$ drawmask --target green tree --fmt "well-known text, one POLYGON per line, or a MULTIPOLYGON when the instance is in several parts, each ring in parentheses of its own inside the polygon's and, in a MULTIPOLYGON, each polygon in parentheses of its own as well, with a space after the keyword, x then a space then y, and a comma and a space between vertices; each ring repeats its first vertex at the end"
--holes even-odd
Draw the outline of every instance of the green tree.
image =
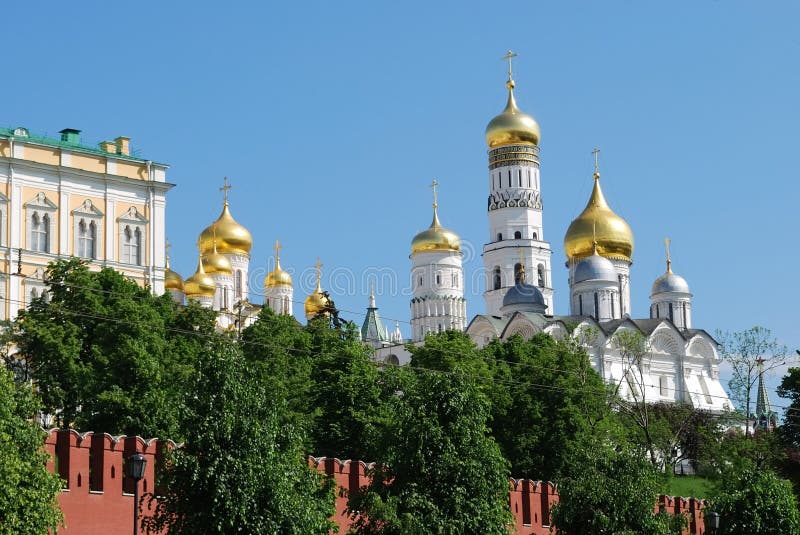
POLYGON ((62 522, 62 516, 56 498, 61 488, 61 482, 57 475, 50 473, 45 467, 47 456, 43 449, 45 433, 31 421, 38 409, 38 402, 27 384, 16 384, 11 373, 0 367, 0 535, 43 535, 49 532, 55 532, 62 522))
POLYGON ((157 297, 113 269, 106 268, 91 273, 83 261, 72 259, 50 263, 46 272, 48 299, 36 298, 29 308, 21 313, 8 331, 7 338, 18 351, 10 357, 17 370, 24 370, 36 383, 46 411, 58 415, 60 425, 107 432, 167 437, 181 440, 176 418, 185 392, 185 384, 199 355, 199 340, 213 332, 214 314, 195 305, 179 310, 168 295, 157 297))
POLYGON ((473 382, 457 374, 437 372, 418 372, 390 367, 381 379, 381 384, 391 396, 381 420, 375 427, 376 463, 370 484, 359 494, 350 498, 349 509, 355 520, 353 533, 409 534, 443 534, 472 533, 507 534, 511 518, 508 504, 509 478, 508 465, 488 431, 489 403, 473 382))
POLYGON ((789 399, 791 402, 785 413, 783 423, 779 428, 779 432, 783 438, 786 444, 796 449, 800 449, 800 368, 789 368, 788 373, 783 377, 777 392, 780 397, 785 399, 789 399))
POLYGON ((326 317, 313 319, 305 328, 310 336, 311 369, 310 376, 313 382, 313 388, 309 397, 309 406, 316 411, 311 433, 313 455, 366 460, 372 460, 367 429, 382 403, 384 397, 379 384, 380 372, 371 358, 373 350, 359 340, 357 327, 349 322, 340 322, 338 326, 332 325, 326 317))
POLYGON ((241 354, 239 348, 228 340, 221 338, 207 343, 204 359, 200 362, 185 409, 182 425, 192 431, 185 444, 171 452, 162 480, 154 515, 143 522, 152 532, 166 529, 168 533, 232 534, 237 533, 268 534, 327 534, 333 525, 328 519, 334 512, 333 482, 307 466, 301 447, 302 439, 280 414, 287 408, 280 400, 275 400, 267 384, 251 373, 250 366, 241 354))
POLYGON ((706 510, 719 512, 721 518, 719 535, 747 535, 756 533, 760 535, 797 535, 800 531, 800 515, 790 482, 777 477, 771 470, 748 468, 742 470, 730 469, 725 472, 710 503, 706 505, 706 510))
POLYGON ((564 471, 558 481, 559 503, 552 508, 552 520, 557 534, 564 535, 616 534, 661 535, 680 532, 684 519, 665 512, 654 514, 654 506, 661 483, 659 473, 638 451, 621 448, 617 452, 606 441, 591 444, 570 450, 564 471))
POLYGON ((608 401, 609 393, 601 377, 592 368, 587 353, 570 340, 556 341, 549 335, 540 333, 528 340, 515 336, 506 341, 495 341, 487 345, 480 353, 490 363, 493 370, 491 387, 495 392, 489 395, 493 403, 492 410, 491 429, 506 458, 510 461, 514 477, 554 480, 561 469, 564 459, 563 451, 573 444, 585 441, 603 430, 611 413, 608 401))
POLYGON ((768 328, 756 326, 747 330, 735 332, 718 332, 717 336, 720 341, 720 347, 722 358, 730 364, 732 371, 732 377, 728 384, 732 400, 736 402, 748 424, 745 435, 749 438, 752 400, 752 392, 759 378, 759 371, 767 372, 784 364, 788 351, 786 347, 779 344, 768 328))

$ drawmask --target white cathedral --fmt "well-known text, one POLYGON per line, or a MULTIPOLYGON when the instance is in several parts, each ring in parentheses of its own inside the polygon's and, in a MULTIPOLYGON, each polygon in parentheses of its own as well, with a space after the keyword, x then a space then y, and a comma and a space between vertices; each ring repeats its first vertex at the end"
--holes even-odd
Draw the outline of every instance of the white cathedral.
MULTIPOLYGON (((692 328, 692 295, 686 280, 672 272, 668 253, 665 272, 655 279, 650 297, 650 318, 631 319, 630 271, 634 246, 633 233, 625 220, 612 211, 602 192, 599 173, 595 163, 594 186, 585 209, 568 227, 564 240, 569 282, 570 316, 554 316, 551 248, 544 235, 539 159, 540 128, 534 118, 518 109, 514 94, 515 85, 509 67, 507 107, 489 122, 485 132, 489 158, 488 241, 482 249, 485 272, 485 312, 468 322, 460 237, 440 223, 434 183, 433 217, 430 227, 414 237, 411 243, 411 340, 404 340, 397 324, 391 333, 380 320, 373 289, 361 331, 362 340, 375 348, 375 360, 395 365, 410 362, 406 343, 422 344, 427 334, 452 329, 465 331, 478 346, 517 335, 528 338, 541 331, 558 338, 573 337, 585 344, 594 369, 609 383, 620 384, 621 394, 650 402, 682 402, 717 413, 733 408, 719 380, 718 343, 704 330, 692 328), (648 356, 635 363, 616 347, 615 334, 628 330, 639 332, 647 339, 648 356)), ((200 234, 197 271, 185 281, 167 265, 164 287, 180 302, 188 298, 219 311, 220 328, 240 328, 253 321, 260 307, 249 303, 248 272, 252 236, 230 214, 226 185, 222 214, 200 234)), ((291 276, 280 267, 279 244, 275 245, 275 266, 264 279, 264 304, 278 314, 293 314, 293 286, 291 276)), ((317 263, 317 287, 303 302, 307 320, 326 311, 329 301, 321 286, 321 264, 317 263)))

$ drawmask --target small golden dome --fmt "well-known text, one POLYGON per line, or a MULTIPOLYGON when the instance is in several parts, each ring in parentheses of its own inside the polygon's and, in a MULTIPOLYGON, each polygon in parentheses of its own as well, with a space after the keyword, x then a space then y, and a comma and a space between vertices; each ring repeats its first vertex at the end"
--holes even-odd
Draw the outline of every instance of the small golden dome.
POLYGON ((169 263, 169 259, 167 256, 166 260, 165 273, 165 290, 174 290, 182 292, 184 291, 184 282, 181 276, 177 273, 171 270, 169 263))
POLYGON ((276 267, 269 273, 268 273, 264 280, 264 288, 280 286, 292 286, 293 284, 290 274, 281 268, 279 257, 276 257, 276 267))
POLYGON ((202 263, 205 273, 209 275, 218 274, 227 275, 231 275, 233 272, 232 266, 228 258, 222 254, 218 252, 215 241, 211 252, 206 254, 202 255, 202 263))
POLYGON ((201 253, 208 254, 213 251, 214 243, 216 238, 217 249, 220 254, 232 254, 246 256, 248 257, 253 245, 251 233, 244 227, 234 220, 230 213, 227 201, 224 204, 222 212, 217 220, 200 233, 199 242, 201 253))
POLYGON ((430 251, 446 251, 457 252, 461 251, 461 242, 459 236, 453 232, 443 227, 439 222, 438 215, 437 205, 434 204, 433 220, 429 228, 419 233, 412 239, 411 246, 411 254, 430 251))
POLYGON ((611 210, 602 192, 599 181, 600 174, 596 172, 594 176, 595 182, 588 204, 583 211, 570 225, 564 239, 564 247, 566 255, 569 260, 578 260, 593 254, 595 240, 598 253, 603 257, 631 262, 634 245, 634 239, 633 234, 627 222, 611 210))
POLYGON ((533 117, 523 112, 517 107, 513 91, 515 84, 510 78, 506 84, 509 92, 508 102, 504 110, 490 121, 485 132, 487 145, 492 149, 503 145, 524 144, 538 146, 540 138, 540 127, 533 117))
POLYGON ((202 259, 198 257, 198 262, 197 271, 185 281, 184 288, 186 296, 190 298, 197 297, 213 297, 216 290, 216 286, 214 280, 204 271, 202 259))
POLYGON ((330 313, 325 310, 330 306, 330 301, 321 288, 321 265, 318 260, 316 267, 317 271, 317 282, 316 289, 312 293, 308 295, 304 302, 304 308, 306 319, 310 320, 322 313, 323 313, 327 316, 330 313))

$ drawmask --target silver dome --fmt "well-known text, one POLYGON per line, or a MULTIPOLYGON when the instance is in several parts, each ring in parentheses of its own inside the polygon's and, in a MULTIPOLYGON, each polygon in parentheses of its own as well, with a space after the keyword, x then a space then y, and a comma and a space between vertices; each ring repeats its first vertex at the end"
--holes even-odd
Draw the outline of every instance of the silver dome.
POLYGON ((579 283, 591 280, 598 280, 612 282, 618 282, 618 276, 612 262, 606 258, 596 254, 594 254, 580 261, 576 267, 573 276, 573 283, 579 283))
POLYGON ((535 312, 543 312, 547 309, 542 292, 535 286, 521 282, 513 287, 505 294, 502 305, 503 307, 524 305, 526 308, 531 307, 526 311, 535 312))
POLYGON ((689 294, 690 290, 688 284, 684 278, 670 271, 656 279, 654 283, 653 283, 651 295, 662 293, 684 293, 689 294))

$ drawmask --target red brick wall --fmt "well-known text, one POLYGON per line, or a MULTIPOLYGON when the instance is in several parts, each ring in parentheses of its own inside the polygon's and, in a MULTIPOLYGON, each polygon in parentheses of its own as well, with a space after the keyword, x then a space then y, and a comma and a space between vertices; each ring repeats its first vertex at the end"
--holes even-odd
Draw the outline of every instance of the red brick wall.
MULTIPOLYGON (((64 489, 57 498, 64 514, 66 527, 58 534, 105 535, 127 535, 132 532, 133 514, 132 481, 126 476, 123 461, 136 452, 143 454, 147 459, 146 472, 139 489, 140 495, 152 491, 155 480, 156 467, 164 449, 175 447, 172 441, 145 440, 140 437, 117 437, 89 432, 82 434, 72 430, 54 430, 50 430, 44 447, 51 456, 48 468, 64 477, 64 489)), ((523 479, 519 480, 511 479, 509 491, 510 506, 514 517, 515 534, 524 535, 550 535, 549 511, 558 500, 556 488, 552 483, 523 479)), ((352 523, 346 514, 348 496, 370 482, 365 473, 373 465, 356 461, 309 457, 309 465, 333 477, 339 488, 337 493, 334 520, 340 527, 339 533, 346 533, 352 523)), ((683 535, 703 535, 704 531, 701 513, 704 503, 701 499, 658 496, 655 511, 666 510, 674 514, 686 514, 690 522, 683 535)))

